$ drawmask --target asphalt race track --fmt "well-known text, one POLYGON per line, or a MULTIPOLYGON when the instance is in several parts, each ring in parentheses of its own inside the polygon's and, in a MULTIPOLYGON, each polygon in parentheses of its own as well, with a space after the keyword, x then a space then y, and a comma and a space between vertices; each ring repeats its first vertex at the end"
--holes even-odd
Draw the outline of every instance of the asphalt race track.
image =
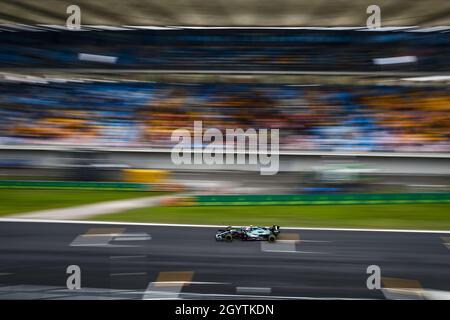
POLYGON ((79 223, 8 222, 0 221, 0 299, 193 299, 310 298, 343 298, 347 299, 368 298, 380 299, 391 298, 423 298, 422 292, 436 292, 447 295, 450 290, 450 233, 385 232, 321 230, 282 230, 286 238, 274 244, 263 242, 216 242, 214 238, 215 228, 197 227, 130 225, 116 225, 79 223), (379 265, 384 289, 369 290, 366 285, 368 265, 379 265), (66 284, 69 275, 65 271, 69 265, 78 265, 81 270, 81 290, 68 290, 66 284), (395 287, 409 287, 407 291, 387 289, 395 287))

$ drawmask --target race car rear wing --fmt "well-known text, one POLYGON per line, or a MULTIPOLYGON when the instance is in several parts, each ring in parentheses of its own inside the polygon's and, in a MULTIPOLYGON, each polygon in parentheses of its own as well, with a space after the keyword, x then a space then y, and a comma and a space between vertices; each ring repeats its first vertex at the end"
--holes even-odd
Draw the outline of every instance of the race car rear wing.
POLYGON ((280 233, 280 226, 278 225, 274 225, 269 229, 274 233, 280 233))

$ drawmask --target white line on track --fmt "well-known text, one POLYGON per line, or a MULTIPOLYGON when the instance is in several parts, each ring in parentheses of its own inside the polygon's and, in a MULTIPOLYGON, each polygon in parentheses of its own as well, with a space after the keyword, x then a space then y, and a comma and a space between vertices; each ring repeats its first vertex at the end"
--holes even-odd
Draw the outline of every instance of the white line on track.
MULTIPOLYGON (((0 218, 0 222, 22 222, 45 223, 79 224, 102 225, 111 225, 134 226, 155 226, 178 227, 212 228, 224 227, 222 225, 210 225, 188 224, 175 224, 153 223, 120 222, 98 221, 65 220, 28 219, 12 218, 0 218)), ((450 234, 450 230, 426 230, 404 229, 375 229, 353 228, 330 228, 296 227, 287 227, 281 229, 286 230, 300 230, 333 231, 365 232, 385 232, 408 233, 423 233, 446 234, 450 234)))

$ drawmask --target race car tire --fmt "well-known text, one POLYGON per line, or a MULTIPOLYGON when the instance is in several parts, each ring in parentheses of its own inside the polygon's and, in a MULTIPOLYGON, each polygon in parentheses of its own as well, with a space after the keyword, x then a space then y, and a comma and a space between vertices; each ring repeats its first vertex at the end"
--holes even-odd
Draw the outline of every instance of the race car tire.
POLYGON ((270 235, 269 235, 267 239, 269 243, 270 242, 275 242, 276 240, 276 236, 272 234, 270 235))
POLYGON ((224 238, 226 242, 231 242, 233 239, 232 235, 228 234, 224 236, 224 238))

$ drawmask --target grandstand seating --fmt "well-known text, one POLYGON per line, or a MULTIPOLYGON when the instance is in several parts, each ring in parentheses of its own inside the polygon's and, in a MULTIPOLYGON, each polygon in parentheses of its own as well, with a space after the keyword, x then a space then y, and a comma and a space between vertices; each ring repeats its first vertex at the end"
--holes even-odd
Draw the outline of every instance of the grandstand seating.
POLYGON ((184 127, 192 128, 194 120, 202 120, 204 128, 217 128, 223 130, 227 128, 280 128, 280 149, 289 150, 376 151, 407 151, 450 152, 450 95, 445 89, 421 87, 383 86, 329 86, 303 87, 275 84, 186 83, 182 84, 138 82, 105 83, 85 82, 81 83, 50 83, 44 84, 0 83, 0 144, 53 144, 142 147, 172 147, 170 137, 173 130, 184 127))

